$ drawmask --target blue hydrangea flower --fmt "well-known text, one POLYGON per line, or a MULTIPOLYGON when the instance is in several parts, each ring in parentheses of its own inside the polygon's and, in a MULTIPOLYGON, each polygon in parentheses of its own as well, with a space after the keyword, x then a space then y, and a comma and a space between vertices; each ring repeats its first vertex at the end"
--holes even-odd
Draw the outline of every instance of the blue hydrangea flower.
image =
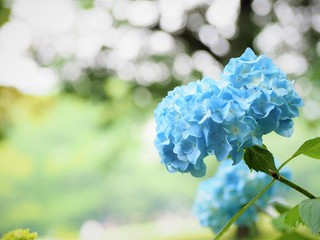
POLYGON ((180 171, 181 172, 189 172, 196 177, 205 175, 206 167, 203 160, 209 153, 213 152, 219 160, 225 159, 232 148, 226 139, 226 132, 220 133, 220 131, 225 131, 220 126, 226 118, 229 111, 230 105, 229 101, 219 97, 222 88, 221 83, 205 77, 203 80, 190 83, 185 86, 177 87, 167 95, 155 110, 154 114, 157 127, 157 133, 155 141, 155 145, 160 154, 162 162, 170 172, 180 171), (212 136, 216 133, 217 137, 212 136), (214 153, 214 149, 219 149, 215 152, 214 153))
MULTIPOLYGON (((223 227, 239 210, 256 196, 272 179, 271 177, 261 172, 250 171, 243 161, 233 167, 231 161, 227 160, 222 162, 221 162, 215 175, 215 176, 204 181, 199 184, 193 208, 193 212, 203 226, 209 227, 215 232, 219 232, 223 227)), ((256 222, 259 210, 265 209, 269 202, 282 190, 286 187, 280 183, 275 183, 245 212, 240 216, 236 222, 237 226, 245 226, 249 227, 256 222)), ((282 175, 289 177, 290 173, 287 169, 282 175)))
POLYGON ((291 136, 293 129, 293 118, 299 115, 298 108, 304 104, 293 88, 293 85, 282 71, 274 65, 270 59, 262 55, 258 57, 248 48, 241 57, 232 59, 225 67, 221 76, 222 80, 217 81, 209 78, 204 78, 200 81, 192 82, 185 86, 177 87, 166 96, 159 104, 155 110, 154 115, 156 123, 156 133, 155 145, 160 154, 162 162, 170 172, 190 172, 193 176, 200 177, 206 173, 206 167, 203 160, 207 155, 214 155, 219 162, 230 157, 235 164, 242 160, 245 148, 255 145, 262 146, 262 136, 273 131, 285 137, 291 136))
POLYGON ((298 108, 303 105, 302 99, 298 96, 293 87, 293 83, 288 79, 285 73, 274 65, 271 59, 263 55, 257 57, 251 49, 247 48, 243 55, 238 58, 232 58, 225 67, 221 76, 224 80, 228 82, 231 87, 233 98, 240 106, 241 109, 247 110, 246 115, 252 117, 257 123, 259 129, 265 134, 274 131, 279 134, 286 137, 290 137, 293 132, 293 123, 292 118, 299 116, 298 108))

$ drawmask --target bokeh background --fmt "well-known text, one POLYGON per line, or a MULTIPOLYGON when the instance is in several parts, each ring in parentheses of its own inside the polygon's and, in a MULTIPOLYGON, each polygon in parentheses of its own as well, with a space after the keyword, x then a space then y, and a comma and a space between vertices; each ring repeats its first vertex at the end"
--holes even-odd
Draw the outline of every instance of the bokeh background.
MULTIPOLYGON (((240 56, 246 47, 252 47, 257 54, 266 54, 296 82, 296 89, 305 102, 300 118, 295 121, 295 133, 289 140, 271 133, 265 140, 266 145, 283 162, 304 140, 320 135, 320 37, 320 2, 316 0, 256 0, 252 1, 224 0, 40 0, 0 0, 0 231, 0 235, 17 227, 29 228, 39 233, 41 239, 212 239, 212 233, 207 229, 201 228, 191 211, 197 185, 201 179, 196 179, 187 174, 169 174, 161 164, 159 157, 153 146, 154 131, 153 110, 170 89, 176 86, 208 76, 217 79, 230 58, 240 56)), ((305 157, 299 157, 290 165, 294 180, 319 196, 319 164, 305 157)), ((261 217, 261 232, 270 231, 267 239, 273 234, 269 217, 261 217)), ((214 174, 218 162, 212 157, 208 157, 208 178, 214 174)), ((285 196, 288 203, 294 204, 304 196, 291 192, 285 196)))

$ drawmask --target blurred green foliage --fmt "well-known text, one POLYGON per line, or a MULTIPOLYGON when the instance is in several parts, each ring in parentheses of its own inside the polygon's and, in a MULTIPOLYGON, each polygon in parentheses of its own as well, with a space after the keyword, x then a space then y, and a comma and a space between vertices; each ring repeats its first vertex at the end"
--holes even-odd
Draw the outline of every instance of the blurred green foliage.
MULTIPOLYGON (((119 224, 134 222, 150 221, 162 213, 183 211, 191 208, 196 187, 198 180, 186 175, 167 173, 163 166, 159 163, 146 127, 151 116, 154 102, 150 103, 150 107, 142 108, 135 105, 130 94, 126 94, 131 85, 114 80, 114 92, 109 94, 120 101, 100 102, 90 101, 68 94, 46 97, 33 97, 22 95, 11 89, 6 89, 1 96, 11 100, 8 108, 3 108, 2 112, 7 118, 6 137, 0 144, 1 167, 0 172, 0 211, 7 221, 0 221, 0 232, 5 232, 17 227, 30 228, 44 234, 49 230, 57 234, 62 232, 77 231, 86 220, 91 219, 119 224)), ((292 164, 296 166, 293 177, 307 186, 317 174, 317 168, 313 168, 313 163, 300 158, 292 164), (306 170, 309 174, 305 175, 306 170)), ((301 118, 296 124, 295 136, 287 141, 289 146, 298 147, 304 139, 319 133, 319 128, 309 128, 301 118)), ((288 147, 286 151, 279 142, 285 140, 280 137, 272 134, 265 139, 266 146, 282 160, 293 154, 288 147)), ((217 162, 213 159, 208 158, 208 177, 214 173, 217 162)), ((310 190, 317 194, 317 184, 313 184, 310 190)), ((292 203, 303 196, 297 196, 292 199, 292 203)))
MULTIPOLYGON (((126 100, 126 93, 128 86, 121 84, 115 89, 116 97, 121 101, 109 102, 89 102, 80 98, 65 94, 58 97, 38 97, 18 96, 10 105, 9 121, 11 126, 5 130, 6 140, 0 143, 1 166, 0 171, 0 211, 6 220, 0 222, 0 232, 4 232, 16 227, 28 227, 43 233, 50 228, 60 232, 66 227, 76 230, 88 219, 98 219, 102 221, 107 217, 111 222, 123 222, 137 220, 142 221, 151 219, 153 214, 166 208, 182 208, 191 205, 193 194, 197 181, 187 176, 180 176, 182 186, 178 176, 170 175, 155 161, 156 155, 152 154, 141 156, 141 152, 145 151, 141 137, 141 133, 145 125, 146 117, 150 118, 150 111, 144 110, 134 107, 131 100, 126 100), (152 160, 145 158, 152 156, 152 160)), ((152 146, 152 140, 148 144, 152 146)))
MULTIPOLYGON (((0 235, 15 228, 29 228, 52 238, 65 239, 76 239, 80 228, 87 220, 92 219, 114 226, 122 226, 109 231, 128 240, 134 233, 141 234, 139 239, 211 239, 213 234, 207 229, 202 229, 193 222, 192 226, 177 222, 171 223, 173 229, 178 229, 179 224, 184 226, 184 231, 163 236, 157 232, 158 223, 154 221, 164 215, 186 213, 190 214, 196 187, 199 180, 186 175, 176 174, 169 174, 161 164, 152 142, 152 112, 156 105, 167 92, 182 82, 170 73, 166 81, 143 85, 135 81, 123 81, 107 70, 88 67, 77 81, 63 81, 63 87, 61 92, 51 96, 39 97, 25 95, 12 88, 0 86, 0 210, 2 221, 0 221, 0 235)), ((291 148, 296 149, 304 140, 320 134, 319 124, 317 119, 311 124, 302 118, 297 121, 294 137, 288 140, 272 134, 265 138, 266 145, 281 161, 292 155, 291 148), (281 141, 286 141, 285 148, 281 141)), ((225 57, 215 56, 219 62, 225 64, 231 56, 238 56, 245 47, 252 45, 260 27, 253 23, 250 1, 241 1, 241 11, 239 17, 239 32, 230 42, 232 49, 225 57)), ((303 185, 309 186, 311 191, 320 195, 318 184, 313 180, 319 173, 314 164, 302 156, 293 162, 293 178, 303 185)), ((193 32, 187 31, 175 34, 174 38, 186 44, 186 53, 190 55, 199 50, 210 50, 202 44, 193 32)), ((306 73, 311 80, 318 80, 320 75, 315 48, 318 37, 317 33, 309 33, 311 43, 306 54, 311 63, 312 70, 306 73)), ((10 1, 0 0, 0 26, 6 22, 10 14, 10 1)), ((265 217, 260 221, 261 231, 266 237, 277 236, 271 229, 271 223, 265 217)), ((173 66, 173 59, 162 56, 153 56, 152 61, 165 63, 169 66, 173 66)), ((208 158, 208 177, 214 173, 217 162, 212 158, 208 158)), ((93 0, 78 0, 79 5, 86 10, 93 7, 93 0)), ((52 67, 59 70, 70 59, 57 59, 52 67)), ((196 79, 202 77, 200 72, 195 70, 190 74, 196 79)), ((298 195, 292 195, 291 204, 302 197, 298 195)), ((202 8, 194 10, 197 13, 204 13, 202 8)), ((290 1, 297 5, 302 1, 290 1)), ((154 26, 152 30, 159 30, 159 26, 154 26)), ((312 93, 319 97, 317 90, 312 93)), ((101 49, 102 53, 111 49, 101 49)), ((270 21, 275 17, 271 14, 270 21)), ((226 237, 231 237, 232 231, 226 237)))
POLYGON ((17 229, 12 231, 11 231, 3 235, 4 236, 0 239, 3 240, 35 240, 37 237, 37 233, 35 232, 30 233, 30 230, 28 229, 17 229))
POLYGON ((92 0, 78 0, 79 4, 80 4, 81 8, 86 9, 92 8, 94 4, 94 1, 92 0))
POLYGON ((10 1, 6 0, 0 0, 0 26, 4 24, 6 21, 7 23, 10 13, 10 7, 9 5, 10 1))

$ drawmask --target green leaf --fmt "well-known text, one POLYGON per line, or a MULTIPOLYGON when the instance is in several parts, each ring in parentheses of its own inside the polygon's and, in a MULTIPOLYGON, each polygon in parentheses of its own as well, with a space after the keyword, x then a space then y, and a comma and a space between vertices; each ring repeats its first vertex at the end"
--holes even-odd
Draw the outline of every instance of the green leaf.
POLYGON ((279 214, 282 214, 290 210, 291 207, 287 205, 277 202, 273 202, 272 204, 275 209, 276 209, 279 214))
POLYGON ((292 227, 294 227, 298 224, 303 222, 299 213, 299 205, 296 205, 296 206, 289 210, 286 214, 284 218, 284 222, 288 225, 292 227))
POLYGON ((278 178, 279 174, 274 162, 274 158, 271 152, 264 148, 263 148, 256 146, 252 146, 254 147, 247 148, 244 155, 244 160, 250 169, 253 169, 257 171, 261 171, 266 173, 274 178, 278 178))
POLYGON ((281 215, 277 217, 272 219, 272 224, 274 228, 275 229, 280 232, 284 233, 290 231, 291 229, 292 228, 288 226, 288 225, 284 223, 284 220, 285 214, 281 214, 281 215))
POLYGON ((296 151, 290 159, 294 158, 299 155, 303 154, 312 158, 320 159, 320 137, 316 137, 316 138, 308 140, 302 144, 300 148, 296 151))
POLYGON ((312 240, 312 238, 307 237, 300 234, 301 233, 294 232, 290 232, 288 233, 287 233, 283 235, 276 239, 277 240, 312 240))
POLYGON ((320 199, 308 199, 303 201, 299 204, 299 212, 301 217, 303 221, 306 225, 311 231, 313 233, 319 236, 320 232, 320 199))

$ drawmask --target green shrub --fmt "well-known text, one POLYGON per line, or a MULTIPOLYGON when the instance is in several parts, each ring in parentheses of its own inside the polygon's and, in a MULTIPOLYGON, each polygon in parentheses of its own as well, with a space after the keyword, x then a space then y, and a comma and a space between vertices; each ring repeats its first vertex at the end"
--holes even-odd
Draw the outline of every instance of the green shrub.
POLYGON ((17 229, 12 231, 11 231, 3 235, 4 236, 0 239, 3 240, 35 240, 37 237, 37 233, 35 232, 30 233, 30 230, 28 229, 17 229))

